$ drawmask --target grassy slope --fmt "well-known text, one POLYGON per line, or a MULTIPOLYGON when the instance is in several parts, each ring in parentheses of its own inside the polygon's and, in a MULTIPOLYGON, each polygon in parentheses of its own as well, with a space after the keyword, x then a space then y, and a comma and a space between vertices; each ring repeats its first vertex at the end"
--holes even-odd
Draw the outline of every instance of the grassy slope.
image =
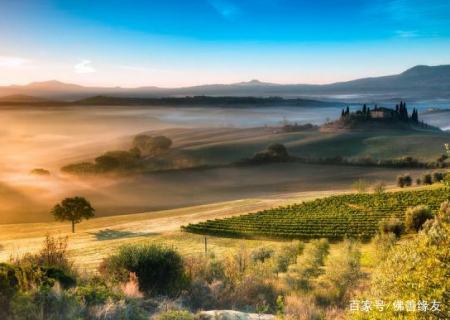
POLYGON ((322 157, 331 157, 339 155, 345 157, 362 157, 371 156, 377 159, 389 159, 410 156, 425 161, 436 160, 443 152, 443 144, 450 142, 450 132, 438 132, 390 130, 359 132, 340 132, 333 133, 312 131, 288 133, 274 133, 274 129, 268 128, 238 129, 227 128, 229 129, 202 129, 198 130, 186 129, 167 130, 165 134, 174 139, 176 148, 183 150, 188 154, 200 159, 209 164, 225 164, 250 156, 257 152, 262 150, 271 143, 276 142, 285 144, 291 153, 298 156, 315 158, 322 157), (423 147, 427 145, 427 152, 423 152, 423 147))
MULTIPOLYGON (((69 236, 69 252, 80 268, 92 270, 105 256, 110 254, 119 246, 126 243, 133 243, 149 241, 154 241, 174 246, 183 253, 190 254, 204 252, 204 236, 191 235, 179 232, 180 226, 189 222, 197 222, 213 218, 217 218, 247 213, 252 211, 265 209, 331 195, 337 193, 331 191, 325 192, 307 192, 290 194, 262 199, 252 199, 232 201, 192 207, 139 214, 97 218, 77 224, 77 233, 70 234, 70 223, 33 223, 0 225, 0 261, 6 260, 11 256, 20 255, 27 252, 32 252, 39 249, 44 238, 47 233, 56 236, 69 236)), ((250 247, 261 245, 260 241, 226 239, 222 238, 210 238, 209 247, 217 253, 230 248, 238 248, 242 243, 250 247)))

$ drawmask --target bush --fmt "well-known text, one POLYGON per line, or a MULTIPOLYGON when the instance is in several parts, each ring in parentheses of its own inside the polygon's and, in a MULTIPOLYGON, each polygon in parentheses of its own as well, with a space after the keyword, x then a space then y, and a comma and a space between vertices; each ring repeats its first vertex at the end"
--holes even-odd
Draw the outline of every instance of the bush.
POLYGON ((120 295, 112 291, 106 284, 99 280, 95 279, 87 283, 77 286, 74 291, 75 296, 76 296, 88 307, 105 304, 109 301, 117 301, 121 299, 120 295))
POLYGON ((284 246, 277 252, 276 259, 276 272, 287 272, 289 265, 296 263, 297 256, 303 252, 304 248, 304 243, 297 241, 293 241, 292 243, 284 246))
POLYGON ((425 222, 429 219, 432 219, 433 217, 432 211, 426 206, 421 205, 421 206, 412 207, 407 209, 406 214, 405 224, 408 231, 418 232, 422 227, 425 222))
POLYGON ((105 259, 100 267, 100 272, 107 277, 123 282, 127 281, 130 272, 135 273, 138 279, 140 290, 150 294, 175 295, 186 285, 187 279, 184 272, 184 267, 182 257, 174 250, 163 246, 151 244, 144 245, 127 245, 120 248, 118 253, 105 259))
POLYGON ((342 246, 339 250, 332 253, 327 259, 325 265, 325 272, 318 280, 318 289, 314 294, 316 297, 316 303, 324 305, 336 304, 342 306, 348 301, 351 291, 355 288, 358 281, 361 276, 360 265, 361 253, 355 244, 347 240, 343 242, 342 246))
POLYGON ((405 187, 413 185, 412 184, 412 179, 410 175, 402 175, 397 177, 397 186, 401 187, 401 188, 405 187))
POLYGON ((405 225, 404 224, 400 219, 396 218, 391 218, 387 219, 383 219, 380 223, 380 232, 383 233, 392 233, 396 235, 398 237, 403 233, 405 229, 405 225))
POLYGON ((193 314, 187 311, 183 310, 178 310, 174 311, 168 311, 160 314, 155 318, 158 320, 193 320, 195 319, 193 314))
POLYGON ((433 182, 432 175, 430 174, 426 174, 422 176, 422 184, 427 185, 431 185, 433 182))
POLYGON ((316 320, 323 319, 323 315, 320 309, 316 305, 313 298, 306 296, 288 295, 285 299, 285 316, 287 320, 316 320))
POLYGON ((251 257, 254 262, 259 262, 257 261, 264 263, 265 260, 270 258, 273 256, 274 252, 274 250, 270 248, 264 247, 254 249, 251 253, 251 257))
POLYGON ((11 265, 4 263, 0 263, 0 319, 6 319, 9 312, 11 299, 15 295, 19 288, 19 280, 16 275, 17 268, 11 265))
POLYGON ((432 176, 432 182, 435 183, 439 183, 443 181, 445 176, 445 173, 439 172, 434 172, 432 176))
POLYGON ((83 306, 71 293, 63 290, 58 285, 51 288, 47 286, 42 286, 37 289, 16 295, 11 302, 11 319, 38 320, 44 319, 49 320, 71 320, 80 319, 82 314, 83 306))
POLYGON ((311 288, 311 279, 315 278, 322 273, 321 266, 323 266, 325 258, 329 252, 329 242, 324 239, 319 240, 313 240, 306 246, 302 256, 298 260, 296 264, 290 266, 286 277, 287 285, 294 290, 301 290, 305 291, 311 288))

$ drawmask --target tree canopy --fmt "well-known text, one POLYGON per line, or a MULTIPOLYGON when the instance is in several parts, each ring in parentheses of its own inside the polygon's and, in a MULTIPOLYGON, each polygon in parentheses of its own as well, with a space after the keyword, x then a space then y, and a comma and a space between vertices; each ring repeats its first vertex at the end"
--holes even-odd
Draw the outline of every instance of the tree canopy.
POLYGON ((57 204, 52 210, 52 213, 56 221, 72 221, 72 232, 75 232, 75 224, 80 222, 84 219, 89 219, 93 217, 95 213, 95 209, 91 205, 89 201, 82 197, 65 198, 61 203, 57 204))

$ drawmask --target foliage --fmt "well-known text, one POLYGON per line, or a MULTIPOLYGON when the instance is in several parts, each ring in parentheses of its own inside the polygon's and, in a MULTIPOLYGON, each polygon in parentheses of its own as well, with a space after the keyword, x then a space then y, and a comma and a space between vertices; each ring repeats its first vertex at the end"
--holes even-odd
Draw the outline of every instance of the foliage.
POLYGON ((323 305, 336 305, 343 307, 348 302, 350 295, 352 289, 356 287, 357 283, 361 276, 360 264, 361 254, 356 244, 350 241, 346 240, 338 251, 333 252, 327 259, 325 265, 325 272, 317 281, 318 283, 314 293, 317 303, 323 305))
POLYGON ((329 252, 329 242, 324 239, 311 241, 306 247, 302 255, 297 259, 297 263, 289 267, 288 272, 286 276, 286 280, 288 287, 296 291, 300 290, 305 291, 311 288, 311 280, 319 276, 322 272, 321 266, 323 266, 325 258, 329 252))
POLYGON ((401 187, 401 188, 405 187, 413 185, 412 184, 412 179, 410 175, 402 175, 397 177, 397 186, 401 187))
POLYGON ((52 287, 42 286, 36 289, 26 292, 22 292, 14 297, 11 303, 11 318, 14 319, 40 320, 44 319, 49 320, 71 320, 80 319, 81 317, 83 306, 69 291, 62 290, 57 286, 52 287))
POLYGON ((89 201, 82 197, 75 197, 71 198, 65 198, 61 203, 56 205, 52 210, 52 214, 57 221, 72 221, 72 232, 75 232, 75 224, 80 222, 84 219, 89 219, 94 217, 95 209, 91 205, 89 201))
POLYGON ((287 272, 289 265, 296 263, 297 257, 299 255, 303 252, 304 248, 304 243, 297 241, 293 241, 293 242, 282 247, 277 253, 275 257, 276 261, 276 272, 287 272))
POLYGON ((286 148, 283 144, 275 143, 268 146, 264 151, 256 153, 253 157, 249 159, 245 159, 238 163, 242 164, 262 164, 278 162, 288 162, 291 158, 286 148))
POLYGON ((254 249, 251 254, 251 257, 254 262, 258 262, 257 261, 264 263, 265 260, 271 258, 274 254, 274 250, 270 248, 264 247, 261 247, 254 249))
POLYGON ((394 217, 404 220, 406 208, 422 204, 426 205, 435 212, 441 202, 450 199, 450 195, 444 187, 439 189, 401 192, 387 192, 379 194, 351 194, 328 197, 289 206, 271 209, 249 214, 222 219, 210 220, 196 224, 189 224, 182 229, 194 233, 239 237, 260 237, 280 239, 303 239, 326 238, 336 240, 346 238, 359 238, 367 241, 378 232, 380 221, 387 218, 394 217))
POLYGON ((156 320, 193 320, 195 319, 193 314, 185 310, 171 310, 173 311, 169 311, 159 314, 156 318, 156 320))
POLYGON ((178 293, 186 284, 186 279, 182 257, 174 250, 163 246, 151 244, 144 244, 142 245, 128 245, 121 247, 117 253, 105 259, 99 269, 103 275, 117 281, 123 282, 127 281, 130 272, 135 273, 138 279, 140 290, 149 294, 157 295, 162 294, 173 295, 178 293))
POLYGON ((419 205, 419 206, 408 208, 406 212, 405 224, 408 231, 418 232, 426 221, 433 218, 433 214, 431 210, 427 206, 423 205, 419 205))
POLYGON ((0 319, 5 319, 10 309, 10 302, 11 300, 17 292, 19 288, 19 280, 16 275, 17 270, 14 266, 4 263, 0 263, 0 319))
POLYGON ((313 297, 304 295, 299 295, 291 294, 285 297, 285 320, 318 320, 323 319, 323 313, 316 305, 313 297))
POLYGON ((389 217, 391 218, 384 219, 380 222, 380 226, 379 228, 381 233, 392 233, 396 235, 394 236, 400 237, 400 236, 405 230, 405 226, 403 222, 399 219, 395 217, 389 217))
POLYGON ((373 307, 369 312, 356 312, 352 314, 352 318, 362 319, 447 319, 450 312, 450 302, 449 298, 450 286, 449 268, 450 264, 450 207, 448 201, 443 203, 439 212, 431 221, 427 222, 423 230, 413 237, 406 239, 391 247, 385 257, 379 261, 373 274, 369 291, 362 294, 362 299, 379 299, 381 296, 386 303, 392 303, 397 300, 418 302, 425 301, 430 304, 434 301, 439 302, 439 307, 433 310, 429 307, 426 313, 417 310, 413 316, 405 310, 397 311, 392 308, 385 308, 382 312, 373 307))
POLYGON ((421 182, 422 180, 422 184, 427 185, 431 185, 433 183, 432 176, 431 174, 424 174, 422 177, 421 182))

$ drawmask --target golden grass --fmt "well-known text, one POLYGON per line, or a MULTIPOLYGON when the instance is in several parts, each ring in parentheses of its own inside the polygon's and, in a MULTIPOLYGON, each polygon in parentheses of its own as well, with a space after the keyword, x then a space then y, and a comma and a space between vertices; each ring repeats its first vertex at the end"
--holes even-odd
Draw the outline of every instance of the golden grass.
MULTIPOLYGON (((174 247, 184 255, 204 253, 204 236, 180 232, 181 225, 230 216, 244 214, 274 207, 291 204, 337 194, 345 193, 350 191, 322 191, 281 194, 275 195, 262 199, 246 199, 168 210, 135 214, 95 218, 88 221, 84 221, 76 226, 76 233, 72 235, 70 223, 53 222, 49 223, 0 224, 0 261, 5 261, 14 256, 39 250, 46 234, 69 237, 69 254, 81 270, 94 271, 103 258, 113 253, 121 245, 147 242, 149 241, 174 247)), ((208 237, 208 251, 219 255, 228 250, 238 249, 242 246, 252 248, 263 245, 280 246, 282 242, 273 241, 249 240, 214 237, 208 237)), ((370 267, 370 246, 363 246, 368 255, 366 264, 370 267)), ((389 191, 398 191, 399 188, 389 186, 389 191)), ((421 189, 430 187, 418 187, 421 189)))
MULTIPOLYGON (((79 268, 89 270, 93 270, 104 257, 112 253, 121 245, 133 243, 140 243, 150 241, 176 247, 182 254, 192 254, 204 252, 204 236, 179 232, 180 226, 205 220, 243 214, 331 195, 338 193, 334 191, 320 191, 275 195, 262 199, 249 199, 230 201, 184 208, 136 214, 96 218, 82 222, 76 226, 76 234, 71 234, 70 229, 70 223, 61 223, 57 222, 41 223, 8 224, 0 225, 0 261, 6 261, 12 256, 19 256, 25 253, 38 251, 46 234, 69 237, 69 253, 79 268)), ((208 237, 208 248, 218 254, 230 248, 239 248, 242 244, 250 248, 269 242, 274 245, 278 243, 273 241, 265 241, 230 239, 224 238, 208 237)))

